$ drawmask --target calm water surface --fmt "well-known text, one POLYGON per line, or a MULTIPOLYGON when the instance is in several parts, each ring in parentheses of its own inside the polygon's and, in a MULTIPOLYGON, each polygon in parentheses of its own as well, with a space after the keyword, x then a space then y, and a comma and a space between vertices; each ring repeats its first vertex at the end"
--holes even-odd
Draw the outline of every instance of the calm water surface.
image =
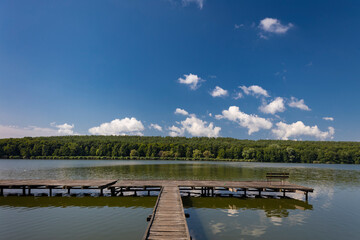
MULTIPOLYGON (((303 194, 292 194, 293 199, 225 198, 215 198, 187 197, 183 199, 186 212, 190 213, 188 224, 193 239, 357 239, 360 234, 360 165, 276 164, 254 163, 163 161, 60 160, 0 160, 0 179, 179 179, 210 180, 264 180, 265 172, 283 171, 290 172, 290 182, 315 188, 315 192, 310 194, 309 202, 305 202, 303 194)), ((152 212, 156 197, 43 197, 8 197, 0 197, 0 239, 141 239, 147 225, 146 216, 152 212)))

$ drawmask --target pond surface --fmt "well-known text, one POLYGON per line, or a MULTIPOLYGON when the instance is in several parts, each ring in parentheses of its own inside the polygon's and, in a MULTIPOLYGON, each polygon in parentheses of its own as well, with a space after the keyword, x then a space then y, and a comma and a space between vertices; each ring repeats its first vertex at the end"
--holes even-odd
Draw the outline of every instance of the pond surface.
MULTIPOLYGON (((291 173, 289 182, 315 188, 314 193, 309 194, 309 201, 305 203, 303 194, 288 194, 294 199, 233 198, 183 197, 185 212, 190 213, 190 218, 187 219, 191 235, 195 239, 358 239, 360 233, 360 165, 277 164, 273 163, 202 162, 178 161, 145 161, 81 160, 0 160, 0 179, 148 179, 211 180, 264 180, 266 172, 282 171, 291 173)), ((147 226, 146 218, 151 212, 156 200, 155 196, 147 197, 16 197, 6 196, 0 198, 0 239, 141 239, 147 226)))

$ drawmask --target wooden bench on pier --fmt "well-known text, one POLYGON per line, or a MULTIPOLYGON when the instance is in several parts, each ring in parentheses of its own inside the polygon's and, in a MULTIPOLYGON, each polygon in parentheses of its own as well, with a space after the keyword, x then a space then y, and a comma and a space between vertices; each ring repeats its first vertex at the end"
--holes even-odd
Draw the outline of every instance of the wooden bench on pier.
POLYGON ((271 182, 271 180, 276 179, 280 179, 282 184, 285 182, 283 181, 289 178, 289 173, 277 172, 268 172, 270 173, 266 173, 266 177, 268 182, 271 182))

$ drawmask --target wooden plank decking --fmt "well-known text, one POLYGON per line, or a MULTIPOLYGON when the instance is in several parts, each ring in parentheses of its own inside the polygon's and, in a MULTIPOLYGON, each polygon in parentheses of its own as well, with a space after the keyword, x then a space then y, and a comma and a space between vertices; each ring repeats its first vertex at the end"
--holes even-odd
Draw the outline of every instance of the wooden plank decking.
POLYGON ((165 185, 162 189, 159 195, 158 200, 155 207, 148 227, 144 236, 144 239, 153 240, 163 240, 167 239, 182 240, 189 240, 190 237, 186 220, 183 208, 183 204, 181 198, 178 186, 174 185, 165 185))
POLYGON ((117 182, 117 180, 64 180, 42 179, 25 179, 23 180, 0 180, 0 187, 7 188, 13 188, 30 187, 37 188, 41 187, 48 188, 50 187, 55 188, 83 188, 81 189, 88 188, 105 188, 117 182))
POLYGON ((212 196, 217 196, 213 193, 217 191, 224 192, 234 192, 243 191, 243 196, 247 197, 247 192, 256 191, 260 197, 262 192, 282 192, 284 197, 286 192, 303 192, 308 200, 308 192, 314 192, 312 188, 306 187, 285 182, 255 181, 206 181, 186 180, 182 181, 176 180, 51 180, 53 179, 37 180, 32 179, 28 180, 0 180, 0 195, 3 195, 4 189, 22 189, 24 195, 26 195, 26 189, 30 195, 31 189, 49 189, 49 196, 52 196, 52 189, 67 189, 70 195, 70 189, 99 189, 101 196, 106 188, 110 190, 113 197, 124 191, 132 191, 136 194, 137 191, 148 191, 148 195, 152 191, 160 191, 151 219, 143 239, 156 239, 161 240, 168 239, 189 240, 190 238, 187 224, 180 193, 180 189, 201 190, 201 195, 212 196))

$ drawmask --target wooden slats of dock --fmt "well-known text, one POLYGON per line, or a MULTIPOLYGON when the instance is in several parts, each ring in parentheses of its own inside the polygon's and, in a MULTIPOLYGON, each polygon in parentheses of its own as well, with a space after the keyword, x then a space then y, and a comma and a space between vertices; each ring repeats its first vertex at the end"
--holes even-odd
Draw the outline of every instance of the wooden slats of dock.
POLYGON ((180 194, 178 186, 174 185, 165 185, 162 189, 160 193, 152 216, 147 230, 144 236, 144 239, 153 240, 163 240, 167 239, 182 240, 189 240, 190 237, 186 220, 184 212, 183 205, 180 194))
POLYGON ((284 197, 286 192, 303 192, 307 201, 309 192, 313 192, 312 188, 306 187, 285 182, 257 181, 208 181, 186 180, 182 181, 176 180, 55 180, 49 179, 41 180, 32 179, 28 180, 0 180, 0 195, 4 195, 4 189, 22 189, 23 195, 26 195, 26 190, 30 193, 31 189, 49 189, 49 196, 52 196, 52 189, 67 189, 69 195, 71 189, 99 189, 102 196, 103 190, 107 189, 111 191, 111 196, 122 195, 123 191, 133 191, 136 196, 136 191, 147 191, 149 195, 151 191, 160 191, 157 201, 150 219, 150 222, 143 239, 161 240, 168 239, 189 240, 190 238, 187 224, 180 193, 180 189, 201 190, 201 195, 206 196, 216 196, 215 191, 243 192, 243 196, 247 197, 247 192, 258 192, 258 197, 263 192, 282 192, 284 197))

